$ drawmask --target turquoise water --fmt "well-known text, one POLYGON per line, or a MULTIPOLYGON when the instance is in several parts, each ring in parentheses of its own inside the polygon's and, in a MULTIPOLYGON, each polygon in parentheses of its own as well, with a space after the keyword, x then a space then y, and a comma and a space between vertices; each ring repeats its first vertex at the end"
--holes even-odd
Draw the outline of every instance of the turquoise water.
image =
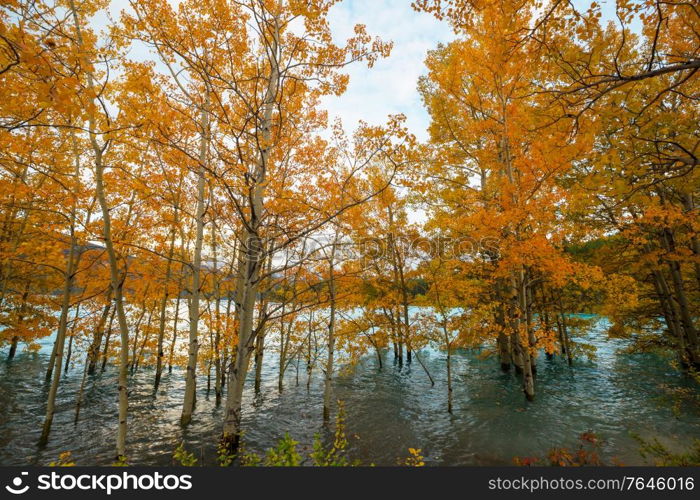
MULTIPOLYGON (((597 348, 595 360, 577 359, 572 369, 560 359, 538 361, 536 401, 527 404, 515 374, 500 372, 496 359, 480 357, 478 351, 459 351, 453 356, 454 412, 446 412, 445 353, 426 348, 420 355, 436 381, 433 387, 419 364, 396 366, 390 353, 385 353, 383 370, 379 370, 376 357, 369 355, 356 366, 341 368, 335 380, 335 397, 345 402, 352 456, 366 463, 392 465, 412 447, 421 448, 429 465, 471 465, 510 464, 514 456, 542 455, 553 446, 576 446, 578 434, 591 430, 605 440, 601 453, 608 463, 615 459, 630 465, 643 463, 631 432, 658 438, 672 449, 678 450, 700 435, 700 416, 695 408, 685 408, 680 418, 673 414, 662 387, 691 388, 693 384, 669 365, 670 360, 653 354, 621 354, 625 341, 605 339, 605 319, 598 319, 584 339, 597 348)), ((45 449, 36 448, 48 390, 43 380, 48 356, 45 348, 39 353, 21 353, 11 362, 0 360, 0 465, 46 464, 68 450, 79 465, 110 464, 114 454, 117 393, 114 369, 88 379, 80 421, 73 424, 75 399, 83 369, 75 366, 61 382, 51 441, 45 449)), ((221 429, 222 409, 215 407, 213 393, 206 395, 206 377, 199 380, 196 415, 190 427, 183 431, 178 424, 184 389, 183 371, 166 374, 157 395, 152 393, 153 370, 143 368, 130 381, 129 460, 136 464, 171 465, 173 450, 182 439, 204 464, 215 462, 215 444, 221 429)), ((263 395, 256 397, 248 390, 243 408, 246 448, 259 452, 272 445, 287 431, 303 446, 311 444, 314 434, 321 431, 322 384, 319 367, 307 393, 304 366, 300 366, 298 386, 294 364, 288 369, 282 394, 277 391, 276 357, 269 353, 263 371, 263 395)))

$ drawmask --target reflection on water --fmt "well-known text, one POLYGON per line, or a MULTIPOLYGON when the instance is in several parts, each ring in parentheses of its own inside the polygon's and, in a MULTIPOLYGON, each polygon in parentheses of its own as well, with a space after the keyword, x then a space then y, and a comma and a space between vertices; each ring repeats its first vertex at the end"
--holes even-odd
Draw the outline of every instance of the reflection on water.
MULTIPOLYGON (((575 446, 578 434, 590 430, 605 438, 604 459, 616 458, 628 465, 642 463, 630 431, 657 437, 675 449, 700 436, 700 416, 686 413, 679 420, 662 400, 661 384, 677 387, 690 383, 668 365, 669 361, 650 354, 623 355, 616 352, 624 343, 603 338, 601 319, 587 341, 598 346, 596 361, 577 361, 573 370, 559 360, 548 361, 540 357, 537 378, 537 400, 527 404, 514 375, 500 372, 495 359, 481 359, 476 352, 458 352, 454 357, 454 414, 446 413, 445 354, 426 350, 421 355, 436 381, 433 388, 419 365, 394 367, 388 354, 383 371, 379 371, 376 358, 370 356, 353 369, 342 370, 335 380, 336 397, 345 401, 353 457, 379 465, 395 465, 397 458, 407 456, 407 447, 422 448, 427 464, 460 465, 509 464, 514 456, 543 454, 553 446, 575 446)), ((21 353, 11 362, 0 361, 0 465, 34 464, 43 466, 68 449, 78 465, 108 464, 113 460, 117 414, 116 372, 112 369, 88 379, 79 423, 74 426, 74 406, 83 371, 76 367, 62 380, 50 443, 45 450, 36 449, 49 386, 42 383, 48 358, 45 350, 37 354, 21 353)), ((183 431, 178 424, 184 389, 183 371, 166 374, 157 395, 152 393, 153 370, 144 369, 132 377, 130 384, 129 459, 134 464, 169 465, 174 448, 183 439, 204 464, 214 463, 216 441, 221 430, 222 410, 215 407, 213 393, 207 398, 205 377, 199 380, 196 416, 188 429, 183 431)), ((259 452, 272 445, 287 431, 302 444, 311 444, 314 434, 321 430, 322 380, 315 377, 308 392, 302 366, 298 387, 294 365, 288 370, 284 393, 277 393, 276 359, 269 354, 263 372, 263 395, 257 398, 247 391, 244 412, 245 443, 248 449, 259 452)))

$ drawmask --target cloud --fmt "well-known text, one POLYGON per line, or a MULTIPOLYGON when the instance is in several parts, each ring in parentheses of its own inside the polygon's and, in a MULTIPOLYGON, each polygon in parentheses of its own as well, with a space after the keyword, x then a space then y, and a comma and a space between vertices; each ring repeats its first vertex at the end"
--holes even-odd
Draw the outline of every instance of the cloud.
MULTIPOLYGON (((418 77, 425 73, 424 62, 427 51, 435 47, 438 43, 453 40, 454 36, 447 23, 437 21, 432 15, 414 11, 411 7, 411 0, 346 0, 333 6, 328 15, 335 43, 340 44, 355 34, 353 29, 356 24, 366 24, 368 33, 394 43, 391 57, 379 60, 370 70, 365 64, 357 62, 344 69, 351 76, 347 92, 340 97, 330 96, 323 100, 322 105, 329 113, 329 120, 340 118, 348 131, 354 130, 360 120, 377 125, 385 123, 389 114, 403 113, 407 118, 407 126, 420 139, 426 139, 429 119, 416 88, 418 77)), ((156 55, 140 44, 135 44, 129 55, 137 61, 157 60, 156 55)), ((114 19, 118 19, 121 9, 131 11, 128 0, 110 0, 109 11, 114 19)), ((107 25, 107 15, 101 14, 92 23, 98 31, 107 25)), ((158 71, 166 71, 162 64, 157 64, 158 71)), ((170 0, 174 4, 178 4, 177 0, 170 0)))
POLYGON ((416 88, 418 78, 425 72, 423 63, 427 52, 439 43, 452 40, 454 36, 449 26, 424 13, 415 12, 410 5, 410 0, 348 0, 333 6, 328 16, 335 42, 340 44, 352 35, 354 24, 366 24, 368 33, 395 42, 390 58, 379 60, 371 70, 359 62, 346 69, 351 79, 347 91, 342 97, 325 97, 323 104, 332 119, 339 116, 348 131, 354 129, 361 119, 371 124, 384 124, 389 114, 402 113, 406 115, 409 128, 421 139, 426 139, 429 119, 416 88))

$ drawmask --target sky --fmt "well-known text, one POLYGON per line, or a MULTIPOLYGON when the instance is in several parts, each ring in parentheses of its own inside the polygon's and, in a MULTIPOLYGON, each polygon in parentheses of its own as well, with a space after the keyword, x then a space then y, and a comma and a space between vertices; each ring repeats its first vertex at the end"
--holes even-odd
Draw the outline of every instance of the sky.
MULTIPOLYGON (((339 44, 351 36, 354 24, 366 24, 368 33, 395 42, 390 58, 378 61, 371 70, 362 64, 355 64, 347 69, 351 79, 347 91, 343 96, 326 98, 323 103, 331 120, 339 116, 347 130, 354 130, 361 119, 371 124, 384 124, 389 114, 403 113, 407 118, 407 127, 420 140, 426 140, 428 136, 429 117, 423 105, 417 89, 417 79, 426 72, 424 62, 427 51, 436 47, 439 42, 446 43, 456 38, 447 22, 437 20, 431 15, 411 9, 411 0, 346 0, 333 6, 330 12, 329 19, 335 42, 339 44)), ((614 19, 614 0, 598 0, 605 21, 614 19)), ((575 7, 585 10, 590 4, 591 0, 572 0, 575 7)))
MULTIPOLYGON (((340 118, 347 131, 353 131, 361 119, 370 124, 379 125, 386 123, 388 115, 402 113, 407 116, 407 127, 421 140, 427 139, 428 117, 416 88, 418 79, 425 71, 423 62, 428 50, 435 48, 438 42, 446 42, 455 38, 447 23, 437 21, 432 15, 414 11, 411 7, 411 0, 346 0, 333 6, 330 11, 329 19, 335 43, 341 45, 354 34, 353 29, 356 24, 365 24, 369 34, 395 43, 390 57, 380 60, 370 69, 363 63, 359 62, 348 66, 345 71, 350 75, 350 82, 346 93, 340 97, 330 96, 323 100, 323 107, 328 110, 330 123, 336 118, 340 118)), ((116 20, 122 9, 130 10, 128 0, 111 0, 109 10, 116 20)), ((136 59, 155 59, 144 49, 136 48, 129 54, 136 59)), ((98 29, 106 26, 107 16, 100 16, 93 21, 98 29)))
POLYGON ((329 14, 329 19, 335 42, 341 43, 352 35, 354 24, 365 24, 370 34, 395 43, 390 57, 380 60, 369 70, 365 64, 357 63, 348 67, 350 82, 346 93, 339 97, 327 97, 322 104, 328 110, 330 119, 340 118, 347 130, 353 130, 361 119, 371 124, 385 124, 388 115, 400 113, 406 115, 408 128, 421 140, 426 139, 429 119, 416 88, 418 79, 426 71, 423 63, 428 50, 435 48, 438 43, 451 41, 455 37, 447 23, 438 21, 431 15, 414 11, 409 0, 347 0, 333 6, 329 14))
MULTIPOLYGON (((428 136, 429 117, 423 105, 417 89, 418 78, 426 72, 424 61, 428 50, 435 48, 437 44, 451 41, 456 37, 447 23, 439 21, 429 14, 414 11, 411 7, 411 0, 345 0, 334 5, 329 12, 329 19, 335 43, 342 44, 353 35, 353 29, 356 24, 366 24, 367 33, 395 43, 391 55, 387 58, 378 60, 372 69, 361 63, 354 63, 346 68, 350 81, 346 93, 341 96, 327 96, 322 103, 324 108, 328 110, 330 122, 339 117, 347 131, 353 131, 361 120, 373 125, 386 124, 388 115, 402 113, 407 117, 407 127, 420 140, 426 140, 428 136)), ((604 20, 614 18, 614 0, 597 0, 602 6, 604 20)), ((111 0, 110 12, 116 19, 120 10, 128 8, 128 0, 111 0)), ((572 0, 577 8, 585 8, 590 4, 590 0, 572 0)), ((144 50, 142 54, 130 54, 138 58, 155 58, 144 50)), ((97 21, 98 27, 106 22, 105 18, 97 21)), ((180 3, 176 0, 169 0, 173 3, 180 3)))

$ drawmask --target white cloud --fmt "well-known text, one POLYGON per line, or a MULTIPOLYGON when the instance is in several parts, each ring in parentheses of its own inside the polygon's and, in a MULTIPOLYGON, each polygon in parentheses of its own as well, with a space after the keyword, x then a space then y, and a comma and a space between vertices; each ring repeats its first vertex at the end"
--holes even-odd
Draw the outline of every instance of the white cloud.
POLYGON ((424 13, 415 12, 410 5, 410 0, 347 0, 332 7, 329 18, 335 41, 340 44, 352 35, 354 24, 366 24, 368 33, 395 42, 390 58, 379 60, 371 70, 363 64, 357 63, 346 69, 351 78, 347 92, 339 97, 327 97, 323 103, 331 119, 339 116, 348 131, 354 129, 360 119, 372 124, 384 124, 389 114, 402 113, 406 115, 409 128, 420 139, 426 139, 429 119, 416 88, 418 77, 425 73, 424 62, 427 51, 435 47, 438 42, 446 42, 455 38, 449 26, 424 13))
MULTIPOLYGON (((429 119, 416 88, 418 77, 425 73, 424 60, 427 52, 439 43, 455 39, 451 29, 446 23, 438 21, 431 15, 414 11, 411 7, 411 0, 346 0, 333 6, 328 15, 335 43, 340 44, 354 35, 353 27, 357 24, 365 24, 369 34, 395 43, 390 58, 381 59, 370 69, 363 63, 355 63, 345 69, 351 78, 347 92, 339 97, 331 96, 324 99, 323 107, 328 110, 330 121, 340 117, 347 131, 353 131, 360 120, 377 125, 385 123, 389 114, 403 113, 407 118, 407 126, 420 139, 426 139, 429 119)), ((128 54, 136 60, 157 60, 155 54, 137 43, 128 54)), ((111 0, 109 10, 114 19, 118 19, 121 10, 131 11, 128 0, 111 0)), ((93 20, 94 28, 101 29, 107 25, 107 15, 101 14, 93 20)), ((165 71, 161 64, 157 64, 158 70, 165 71)), ((169 0, 174 4, 179 3, 175 0, 169 0)))

